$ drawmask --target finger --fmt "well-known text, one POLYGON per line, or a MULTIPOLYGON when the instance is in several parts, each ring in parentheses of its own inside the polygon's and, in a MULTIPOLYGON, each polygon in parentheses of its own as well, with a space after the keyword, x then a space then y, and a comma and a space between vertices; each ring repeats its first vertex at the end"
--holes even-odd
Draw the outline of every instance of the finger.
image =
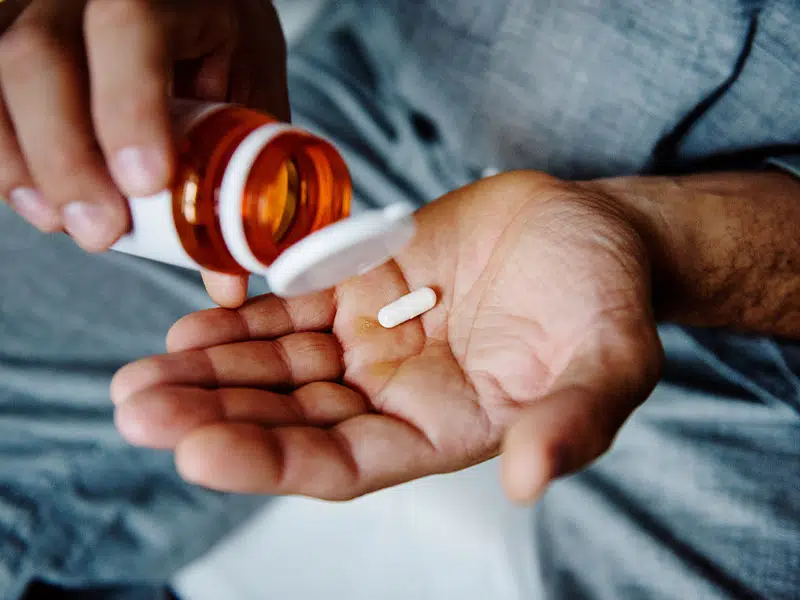
POLYGON ((84 27, 91 86, 92 113, 97 136, 117 185, 127 196, 147 196, 167 188, 172 169, 171 125, 167 98, 171 68, 168 58, 165 24, 160 20, 152 2, 145 0, 91 0, 86 7, 84 27))
POLYGON ((138 392, 152 387, 164 385, 181 385, 207 387, 295 387, 318 381, 335 380, 342 376, 343 368, 340 346, 332 335, 317 333, 297 333, 271 341, 259 341, 226 345, 147 358, 127 365, 115 374, 111 384, 111 399, 117 404, 121 404, 138 392))
POLYGON ((282 121, 290 121, 290 111, 287 82, 286 59, 287 54, 286 45, 277 11, 271 2, 252 2, 240 4, 243 16, 240 26, 242 34, 231 61, 228 76, 228 100, 259 110, 266 111, 282 121))
POLYGON ((225 308, 237 308, 243 304, 247 298, 247 294, 248 280, 247 276, 230 275, 205 271, 202 274, 204 284, 212 300, 218 305, 225 308))
POLYGON ((232 48, 224 48, 204 60, 195 78, 195 96, 209 101, 222 102, 227 100, 233 56, 232 48))
POLYGON ((30 2, 32 0, 4 0, 0 9, 0 35, 10 27, 16 18, 20 15, 30 2))
POLYGON ((325 331, 331 328, 335 312, 332 295, 327 292, 306 297, 285 300, 271 294, 253 299, 237 310, 213 309, 191 314, 178 321, 170 330, 167 337, 167 349, 171 352, 205 348, 242 341, 277 338, 294 332, 311 331, 325 331))
POLYGON ((175 65, 174 80, 174 96, 179 97, 196 98, 212 102, 225 102, 228 98, 229 85, 233 55, 232 48, 224 47, 201 59, 195 60, 182 61, 175 65))
POLYGON ((248 5, 248 2, 219 2, 215 0, 172 0, 168 2, 153 3, 159 12, 159 21, 164 24, 170 59, 177 61, 199 59, 220 54, 230 54, 230 50, 240 38, 241 21, 239 17, 241 12, 240 5, 248 5))
POLYGON ((82 54, 80 40, 71 35, 62 33, 69 15, 44 15, 26 12, 14 26, 0 38, 0 77, 6 102, 24 157, 37 188, 61 215, 67 231, 86 249, 92 251, 105 250, 128 226, 127 206, 107 172, 92 131, 86 94, 85 78, 80 61, 82 54))
POLYGON ((234 34, 228 3, 209 2, 171 3, 169 11, 159 10, 158 5, 149 0, 90 0, 85 11, 85 32, 92 87, 93 116, 99 140, 117 184, 129 196, 143 196, 158 192, 168 185, 173 166, 172 135, 168 96, 171 83, 173 62, 178 59, 203 57, 221 45, 228 47, 234 34))
POLYGON ((218 424, 198 429, 182 439, 176 448, 176 464, 181 475, 190 482, 218 490, 242 493, 297 494, 332 500, 346 500, 411 479, 440 471, 442 458, 427 438, 416 429, 404 421, 381 415, 362 415, 327 430, 307 427, 285 427, 270 429, 250 424, 218 424))
POLYGON ((646 325, 638 330, 633 337, 627 336, 615 342, 606 341, 583 350, 573 361, 546 397, 534 402, 525 410, 506 436, 502 461, 502 479, 507 493, 513 501, 528 502, 535 500, 552 480, 585 467, 610 448, 619 429, 637 406, 645 400, 657 382, 661 358, 661 349, 654 326, 646 325))
POLYGON ((45 232, 52 232, 59 229, 61 222, 60 215, 50 206, 39 192, 35 189, 20 149, 4 103, 0 97, 0 196, 7 199, 14 210, 34 226, 45 232))
POLYGON ((115 414, 115 422, 120 433, 131 443, 152 448, 172 449, 184 437, 197 428, 223 422, 250 422, 270 427, 297 425, 328 427, 368 411, 367 401, 354 390, 334 383, 320 382, 304 386, 287 395, 251 388, 234 388, 206 389, 182 386, 164 386, 136 395, 117 407, 115 414))

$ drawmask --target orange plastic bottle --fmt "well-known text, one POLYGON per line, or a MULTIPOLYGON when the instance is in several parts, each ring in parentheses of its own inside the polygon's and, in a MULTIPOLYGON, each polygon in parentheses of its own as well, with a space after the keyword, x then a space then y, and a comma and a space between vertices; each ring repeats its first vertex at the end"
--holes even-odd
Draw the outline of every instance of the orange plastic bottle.
POLYGON ((275 274, 275 286, 286 295, 315 291, 386 260, 411 238, 413 226, 408 208, 374 211, 357 222, 349 218, 352 188, 349 173, 342 157, 330 143, 302 130, 255 111, 232 105, 211 105, 177 100, 174 105, 174 119, 178 144, 178 162, 172 187, 152 197, 129 199, 133 229, 114 246, 114 250, 180 266, 232 274, 271 274, 277 260, 293 247, 293 257, 283 259, 275 274), (326 230, 326 236, 311 235, 326 230))

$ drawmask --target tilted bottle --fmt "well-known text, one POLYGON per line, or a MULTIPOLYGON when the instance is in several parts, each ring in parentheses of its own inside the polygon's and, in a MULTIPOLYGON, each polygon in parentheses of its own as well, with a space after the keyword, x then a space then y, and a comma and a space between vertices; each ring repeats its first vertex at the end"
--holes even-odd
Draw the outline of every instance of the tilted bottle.
POLYGON ((391 258, 404 247, 415 233, 411 207, 400 204, 350 217, 352 186, 347 166, 333 145, 317 136, 253 110, 234 105, 208 104, 177 100, 172 104, 177 146, 177 162, 171 188, 153 196, 129 199, 132 229, 112 247, 117 251, 193 269, 233 274, 257 274, 265 276, 273 292, 283 296, 300 295, 331 287, 350 277, 365 272, 391 258))

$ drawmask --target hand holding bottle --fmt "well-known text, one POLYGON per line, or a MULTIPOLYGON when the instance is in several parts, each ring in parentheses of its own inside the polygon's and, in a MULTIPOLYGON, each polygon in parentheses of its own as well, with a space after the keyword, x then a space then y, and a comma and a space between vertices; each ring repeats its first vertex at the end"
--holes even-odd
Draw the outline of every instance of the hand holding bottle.
MULTIPOLYGON (((25 218, 43 231, 66 230, 86 251, 105 251, 128 227, 129 219, 125 197, 155 194, 169 183, 175 162, 169 104, 169 95, 217 101, 232 101, 270 113, 285 121, 289 116, 285 74, 285 45, 276 13, 269 2, 257 0, 39 0, 0 3, 0 88, 0 194, 25 218)), ((216 276, 208 280, 212 294, 223 303, 238 303, 243 280, 216 276)))

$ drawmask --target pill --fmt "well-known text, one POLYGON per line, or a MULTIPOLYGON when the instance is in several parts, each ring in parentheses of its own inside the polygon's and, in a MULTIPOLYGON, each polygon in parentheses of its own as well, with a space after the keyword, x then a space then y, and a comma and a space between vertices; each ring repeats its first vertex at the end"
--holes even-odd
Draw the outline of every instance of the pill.
POLYGON ((416 290, 400 298, 385 306, 379 311, 378 318, 378 322, 385 328, 392 328, 417 317, 434 308, 437 302, 437 297, 435 291, 427 286, 416 290))

